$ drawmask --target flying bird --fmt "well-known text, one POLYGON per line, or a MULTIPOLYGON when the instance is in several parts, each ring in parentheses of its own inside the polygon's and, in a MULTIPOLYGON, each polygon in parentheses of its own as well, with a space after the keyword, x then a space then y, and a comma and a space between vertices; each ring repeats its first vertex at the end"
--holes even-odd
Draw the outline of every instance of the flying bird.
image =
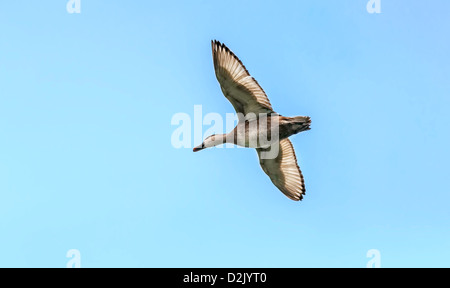
POLYGON ((226 46, 218 41, 212 41, 212 52, 215 74, 225 97, 230 101, 239 117, 238 125, 230 133, 218 135, 212 135, 206 138, 202 144, 194 148, 194 152, 226 143, 231 143, 244 147, 256 149, 262 169, 269 177, 275 186, 289 198, 295 201, 301 201, 305 192, 305 187, 303 175, 298 165, 294 149, 289 137, 300 132, 310 130, 311 119, 307 116, 287 117, 282 116, 274 111, 266 94, 259 84, 250 74, 238 57, 226 46))

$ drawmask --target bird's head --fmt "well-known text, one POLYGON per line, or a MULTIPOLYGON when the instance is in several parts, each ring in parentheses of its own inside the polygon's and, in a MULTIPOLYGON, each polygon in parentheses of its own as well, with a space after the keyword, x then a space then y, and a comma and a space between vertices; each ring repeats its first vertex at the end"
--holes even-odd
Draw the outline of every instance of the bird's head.
POLYGON ((209 136, 205 139, 201 145, 194 147, 193 152, 197 152, 207 148, 213 147, 224 143, 223 137, 220 137, 214 134, 210 136, 209 136))

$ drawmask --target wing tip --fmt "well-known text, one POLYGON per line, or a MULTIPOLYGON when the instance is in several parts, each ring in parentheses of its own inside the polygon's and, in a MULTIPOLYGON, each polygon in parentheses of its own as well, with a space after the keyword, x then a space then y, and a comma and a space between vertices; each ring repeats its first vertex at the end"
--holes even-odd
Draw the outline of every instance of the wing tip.
POLYGON ((219 41, 214 39, 215 40, 211 40, 211 43, 213 47, 219 47, 223 49, 224 49, 224 51, 231 54, 236 58, 238 59, 236 60, 239 60, 239 62, 243 65, 242 63, 237 56, 223 43, 219 41))
POLYGON ((299 202, 300 202, 304 199, 305 191, 306 190, 302 190, 302 193, 301 191, 300 195, 289 196, 287 197, 294 201, 299 202))
POLYGON ((211 40, 211 43, 214 48, 214 46, 218 47, 221 46, 219 47, 224 47, 224 46, 226 47, 224 44, 219 41, 215 39, 211 40))
POLYGON ((213 51, 215 47, 216 49, 220 47, 221 48, 227 53, 230 53, 232 55, 243 65, 242 63, 236 55, 223 43, 215 39, 213 40, 211 40, 211 42, 213 49, 213 51))

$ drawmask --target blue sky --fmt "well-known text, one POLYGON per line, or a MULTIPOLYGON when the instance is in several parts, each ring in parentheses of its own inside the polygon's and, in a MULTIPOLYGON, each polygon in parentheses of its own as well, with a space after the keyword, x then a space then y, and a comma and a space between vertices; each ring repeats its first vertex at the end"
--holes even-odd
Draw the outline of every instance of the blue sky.
POLYGON ((71 249, 80 250, 82 267, 366 267, 368 249, 380 250, 382 267, 450 267, 450 185, 448 180, 450 107, 450 41, 448 36, 450 5, 449 1, 381 1, 382 14, 367 14, 366 0, 350 1, 116 1, 110 2, 81 0, 81 14, 67 14, 65 1, 1 1, 0 15, 0 267, 66 267, 66 252, 71 249), (309 115, 312 119, 312 130, 291 138, 306 181, 307 195, 302 203, 290 201, 277 190, 260 168, 255 151, 248 149, 211 149, 197 153, 189 149, 174 149, 170 138, 177 126, 171 125, 172 116, 178 112, 193 115, 194 105, 202 105, 203 114, 233 112, 232 106, 222 95, 213 71, 210 43, 211 38, 224 42, 237 54, 268 94, 275 110, 284 115, 309 115))

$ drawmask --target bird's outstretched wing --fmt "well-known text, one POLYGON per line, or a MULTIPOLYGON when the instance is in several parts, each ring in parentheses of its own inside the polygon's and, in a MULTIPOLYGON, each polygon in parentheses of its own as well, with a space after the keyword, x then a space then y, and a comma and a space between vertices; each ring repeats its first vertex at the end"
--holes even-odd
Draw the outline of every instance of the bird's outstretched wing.
POLYGON ((260 160, 260 164, 264 172, 268 175, 275 186, 289 198, 295 201, 299 201, 303 199, 303 195, 305 195, 305 187, 303 175, 298 165, 294 149, 290 140, 286 138, 279 142, 279 151, 278 156, 274 159, 262 159, 261 153, 271 148, 265 149, 260 148, 256 149, 260 160))
POLYGON ((218 41, 212 41, 212 50, 215 73, 225 97, 231 102, 237 113, 242 113, 247 119, 252 118, 250 115, 258 117, 260 113, 269 114, 274 112, 267 96, 256 80, 251 76, 243 64, 233 52, 223 44, 218 41))

